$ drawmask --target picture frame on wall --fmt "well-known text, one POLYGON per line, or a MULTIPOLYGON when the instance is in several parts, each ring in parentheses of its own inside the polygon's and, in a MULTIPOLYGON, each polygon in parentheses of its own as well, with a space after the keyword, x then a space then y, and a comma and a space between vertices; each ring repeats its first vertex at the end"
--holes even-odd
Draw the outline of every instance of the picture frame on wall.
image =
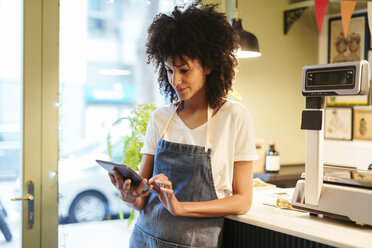
POLYGON ((354 132, 353 130, 354 139, 361 140, 367 140, 372 141, 372 107, 358 107, 354 109, 354 115, 353 120, 354 132))
POLYGON ((367 13, 359 13, 352 15, 350 20, 348 33, 346 39, 343 31, 342 21, 340 16, 329 18, 328 25, 329 27, 328 32, 328 63, 348 62, 361 60, 368 59, 368 51, 370 47, 370 35, 368 27, 368 20, 367 13))
POLYGON ((327 96, 326 98, 326 102, 327 106, 354 105, 369 105, 370 103, 370 92, 368 95, 346 96, 327 96))
POLYGON ((324 139, 345 140, 353 140, 353 107, 328 107, 325 109, 324 130, 324 139))

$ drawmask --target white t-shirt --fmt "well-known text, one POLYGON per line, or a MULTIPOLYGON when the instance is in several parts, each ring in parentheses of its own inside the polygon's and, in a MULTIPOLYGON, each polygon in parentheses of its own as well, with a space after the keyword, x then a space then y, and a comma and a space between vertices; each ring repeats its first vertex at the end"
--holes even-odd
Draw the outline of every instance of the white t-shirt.
MULTIPOLYGON (((249 110, 241 104, 231 100, 227 100, 224 104, 211 119, 210 142, 210 148, 212 149, 211 160, 212 171, 217 197, 222 198, 232 195, 232 186, 234 163, 236 161, 250 161, 258 159, 256 151, 253 126, 249 110)), ((200 146, 204 147, 206 143, 207 127, 207 122, 192 130, 186 126, 177 113, 175 113, 164 135, 163 139, 171 142, 200 146)), ((170 105, 161 107, 157 109, 151 114, 148 125, 145 138, 144 145, 141 150, 141 153, 155 155, 158 142, 161 138, 161 134, 165 126, 175 109, 175 105, 171 104, 170 105)))

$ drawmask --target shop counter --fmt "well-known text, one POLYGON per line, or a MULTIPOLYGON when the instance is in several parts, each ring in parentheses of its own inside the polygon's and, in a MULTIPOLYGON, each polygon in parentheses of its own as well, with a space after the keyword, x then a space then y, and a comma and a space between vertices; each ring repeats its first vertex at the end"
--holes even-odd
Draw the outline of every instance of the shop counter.
POLYGON ((314 216, 310 216, 309 213, 298 211, 278 208, 270 205, 275 205, 275 201, 279 196, 290 200, 294 189, 292 188, 287 189, 278 188, 259 191, 254 191, 252 207, 247 214, 235 216, 227 216, 225 219, 225 224, 223 240, 223 247, 365 247, 372 248, 372 227, 368 226, 360 226, 352 222, 337 220, 326 217, 322 218, 314 216))

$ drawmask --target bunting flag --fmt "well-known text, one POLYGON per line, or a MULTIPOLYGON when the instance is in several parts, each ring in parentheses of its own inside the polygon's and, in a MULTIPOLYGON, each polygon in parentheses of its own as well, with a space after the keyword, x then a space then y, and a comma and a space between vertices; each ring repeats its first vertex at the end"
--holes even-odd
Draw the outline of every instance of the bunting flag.
POLYGON ((315 8, 317 23, 319 32, 321 33, 323 20, 329 1, 330 0, 315 0, 315 8))
POLYGON ((356 3, 355 1, 342 1, 340 2, 341 10, 341 16, 343 28, 345 38, 347 38, 348 31, 349 25, 350 20, 352 16, 356 3))

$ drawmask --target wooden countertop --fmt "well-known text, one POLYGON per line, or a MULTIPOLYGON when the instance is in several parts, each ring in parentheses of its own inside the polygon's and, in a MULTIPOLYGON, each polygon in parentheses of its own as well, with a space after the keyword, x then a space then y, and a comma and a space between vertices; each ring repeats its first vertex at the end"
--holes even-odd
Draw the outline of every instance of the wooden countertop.
POLYGON ((283 233, 294 236, 337 247, 372 247, 372 227, 368 226, 362 227, 354 223, 326 218, 320 218, 311 216, 307 213, 291 210, 281 209, 274 207, 265 205, 262 203, 274 203, 278 193, 287 193, 290 200, 293 193, 294 188, 285 189, 278 188, 274 189, 259 191, 254 191, 252 208, 247 214, 236 216, 227 216, 227 218, 283 233))

